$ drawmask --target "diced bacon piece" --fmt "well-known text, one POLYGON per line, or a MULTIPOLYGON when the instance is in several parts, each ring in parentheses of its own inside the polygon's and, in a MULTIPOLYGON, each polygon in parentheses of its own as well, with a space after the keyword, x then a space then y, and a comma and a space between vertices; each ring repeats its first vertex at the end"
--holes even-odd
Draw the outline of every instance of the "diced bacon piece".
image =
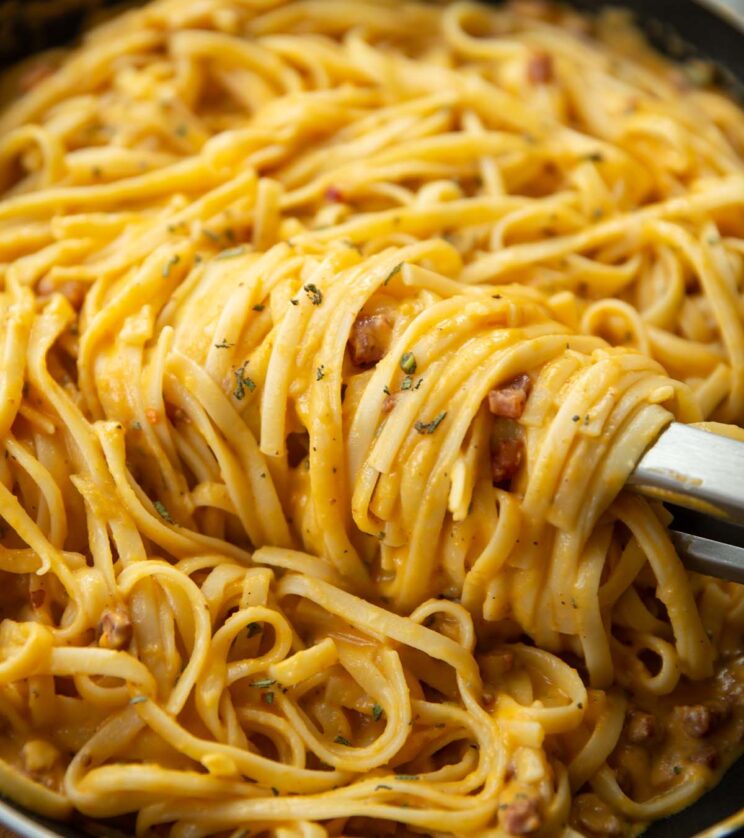
POLYGON ((500 484, 512 479, 521 465, 523 458, 524 445, 521 439, 504 439, 497 442, 492 453, 492 476, 494 484, 500 484))
POLYGON ((581 804, 577 807, 578 813, 577 818, 578 824, 587 835, 600 836, 622 836, 625 832, 623 823, 611 810, 607 805, 593 794, 581 795, 581 804))
POLYGON ((108 609, 103 612, 97 627, 98 646, 108 649, 121 650, 129 645, 132 635, 132 625, 131 620, 126 610, 120 606, 113 609, 108 609))
POLYGON ((42 607, 46 598, 46 592, 44 588, 35 588, 29 591, 29 596, 30 602, 34 609, 38 609, 42 607))
POLYGON ((529 60, 527 66, 527 77, 529 82, 533 85, 541 85, 549 83, 553 80, 554 75, 553 68, 553 61, 550 54, 542 52, 537 52, 532 55, 529 60))
POLYGON ((703 738, 712 733, 723 719, 723 713, 711 707, 701 704, 696 705, 683 705, 676 708, 676 712, 681 720, 683 728, 688 735, 694 738, 703 738))
POLYGON ((330 203, 340 203, 344 201, 344 197, 343 193, 339 187, 332 185, 325 190, 324 196, 326 201, 330 203))
POLYGON ((383 402, 382 408, 382 412, 385 414, 391 413, 396 404, 398 393, 394 393, 386 396, 383 402))
POLYGON ((536 831, 540 828, 542 822, 539 810, 539 802, 537 798, 531 797, 519 797, 510 803, 500 812, 499 819, 506 832, 511 835, 527 835, 536 831))
POLYGON ((388 318, 382 314, 374 314, 372 315, 360 315, 353 325, 348 343, 352 362, 358 366, 370 366, 376 364, 387 353, 392 333, 392 329, 388 318))
POLYGON ((720 754, 717 748, 713 746, 707 746, 692 754, 688 759, 692 762, 701 765, 711 770, 716 770, 720 764, 720 754))
POLYGON ((521 418, 528 397, 532 387, 532 383, 528 375, 523 374, 516 377, 506 384, 489 392, 488 398, 489 410, 493 415, 512 419, 521 418))
POLYGON ((656 718, 651 714, 639 711, 635 711, 630 714, 626 727, 628 739, 632 744, 641 744, 649 741, 655 737, 656 731, 656 718))

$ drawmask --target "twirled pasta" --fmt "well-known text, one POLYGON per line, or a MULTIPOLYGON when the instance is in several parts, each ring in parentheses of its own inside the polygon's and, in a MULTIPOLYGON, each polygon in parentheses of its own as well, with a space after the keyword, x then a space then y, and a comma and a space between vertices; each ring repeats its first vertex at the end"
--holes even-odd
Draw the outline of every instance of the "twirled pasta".
POLYGON ((743 724, 742 587, 686 573, 673 549, 663 508, 622 491, 639 457, 670 420, 744 422, 743 265, 744 119, 736 106, 711 89, 690 89, 616 17, 588 21, 534 2, 493 10, 470 3, 201 0, 159 0, 101 26, 60 66, 35 65, 24 79, 42 80, 0 116, 1 436, 0 480, 2 607, 0 630, 0 791, 51 818, 136 816, 136 833, 180 836, 441 834, 629 835, 695 800, 737 753, 743 724))

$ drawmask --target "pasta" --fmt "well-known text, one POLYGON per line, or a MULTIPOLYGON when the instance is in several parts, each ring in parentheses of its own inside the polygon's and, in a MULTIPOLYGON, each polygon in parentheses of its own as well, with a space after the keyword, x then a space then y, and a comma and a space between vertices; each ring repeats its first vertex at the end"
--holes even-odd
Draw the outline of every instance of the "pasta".
POLYGON ((0 116, 0 368, 0 515, 0 725, 0 793, 49 818, 108 819, 141 836, 542 835, 630 835, 695 801, 740 753, 744 730, 743 587, 685 572, 667 533, 667 511, 622 489, 642 453, 673 419, 740 436, 744 414, 744 115, 708 82, 703 65, 672 66, 653 53, 624 18, 608 13, 592 21, 537 1, 505 6, 382 0, 157 0, 99 25, 68 57, 39 57, 16 73, 19 90, 0 116))

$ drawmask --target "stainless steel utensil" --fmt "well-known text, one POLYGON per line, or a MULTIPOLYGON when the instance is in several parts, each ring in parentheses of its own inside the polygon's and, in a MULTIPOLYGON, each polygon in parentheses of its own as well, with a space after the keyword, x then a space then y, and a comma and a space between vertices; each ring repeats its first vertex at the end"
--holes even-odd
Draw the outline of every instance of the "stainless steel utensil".
POLYGON ((721 435, 678 423, 672 423, 647 451, 636 467, 626 485, 641 494, 658 499, 693 512, 686 520, 694 528, 704 516, 712 516, 735 526, 717 527, 715 539, 707 537, 700 531, 685 532, 675 527, 670 533, 681 558, 689 569, 744 584, 744 443, 721 435), (722 534, 727 540, 719 540, 722 534))

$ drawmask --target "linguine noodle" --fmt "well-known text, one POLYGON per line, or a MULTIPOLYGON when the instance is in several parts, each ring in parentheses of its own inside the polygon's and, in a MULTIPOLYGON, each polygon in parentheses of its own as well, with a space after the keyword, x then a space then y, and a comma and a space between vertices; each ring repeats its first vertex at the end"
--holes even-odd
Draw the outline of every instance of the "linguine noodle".
POLYGON ((705 81, 702 65, 672 66, 653 53, 624 18, 609 13, 591 21, 536 1, 505 6, 382 0, 158 0, 94 28, 71 55, 38 57, 14 76, 19 91, 0 116, 0 438, 6 455, 0 459, 0 793, 48 818, 115 818, 124 831, 175 838, 406 835, 629 835, 695 801, 739 754, 744 730, 744 589, 685 571, 669 539, 665 508, 622 490, 639 457, 673 419, 744 436, 744 114, 705 81))

